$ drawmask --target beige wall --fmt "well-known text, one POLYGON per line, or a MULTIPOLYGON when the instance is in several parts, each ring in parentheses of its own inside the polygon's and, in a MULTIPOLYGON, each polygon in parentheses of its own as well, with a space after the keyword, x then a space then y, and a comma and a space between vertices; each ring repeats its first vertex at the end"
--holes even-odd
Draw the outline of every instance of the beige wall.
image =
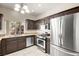
POLYGON ((28 14, 22 14, 11 9, 0 6, 0 13, 3 13, 5 17, 5 20, 14 20, 18 21, 18 20, 22 21, 29 18, 30 19, 34 19, 32 20, 36 19, 32 16, 28 14))
POLYGON ((9 24, 8 23, 12 21, 21 21, 22 22, 26 19, 30 19, 34 20, 34 17, 28 14, 26 14, 24 15, 13 10, 6 8, 5 8, 1 6, 0 7, 0 13, 4 14, 4 19, 2 25, 2 30, 0 30, 0 34, 3 34, 7 32, 5 31, 8 31, 9 26, 8 28, 9 24), (5 23, 8 22, 7 24, 5 23))

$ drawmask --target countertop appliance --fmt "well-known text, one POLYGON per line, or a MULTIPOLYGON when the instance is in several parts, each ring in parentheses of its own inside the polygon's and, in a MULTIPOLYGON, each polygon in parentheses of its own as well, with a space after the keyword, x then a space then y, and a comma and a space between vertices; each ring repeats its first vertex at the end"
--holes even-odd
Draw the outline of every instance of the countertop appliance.
MULTIPOLYGON (((79 13, 74 13, 76 14, 72 14, 59 17, 51 19, 50 22, 50 24, 51 28, 50 26, 51 30, 51 37, 50 44, 51 46, 54 45, 68 50, 71 51, 79 53, 79 45, 78 47, 79 43, 79 39, 78 41, 79 35, 78 37, 79 33, 79 13)), ((52 50, 51 48, 50 50, 52 50)))

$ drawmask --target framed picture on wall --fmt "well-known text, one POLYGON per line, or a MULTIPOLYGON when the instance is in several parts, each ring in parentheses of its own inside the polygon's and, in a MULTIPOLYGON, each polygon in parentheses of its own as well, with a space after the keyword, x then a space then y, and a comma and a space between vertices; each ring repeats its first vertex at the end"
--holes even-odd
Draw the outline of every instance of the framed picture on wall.
POLYGON ((16 27, 15 26, 15 22, 11 21, 13 22, 10 22, 10 28, 16 27))
POLYGON ((15 28, 16 22, 14 21, 10 21, 9 24, 9 34, 15 34, 15 28))
POLYGON ((3 14, 0 14, 0 31, 2 28, 2 24, 3 14))

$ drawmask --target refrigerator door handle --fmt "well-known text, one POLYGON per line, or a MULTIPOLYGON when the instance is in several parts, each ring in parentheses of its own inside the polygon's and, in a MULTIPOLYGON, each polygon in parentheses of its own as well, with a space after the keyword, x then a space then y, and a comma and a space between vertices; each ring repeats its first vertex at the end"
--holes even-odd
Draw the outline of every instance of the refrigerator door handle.
POLYGON ((63 43, 62 34, 59 34, 59 38, 60 38, 59 42, 62 47, 63 43))

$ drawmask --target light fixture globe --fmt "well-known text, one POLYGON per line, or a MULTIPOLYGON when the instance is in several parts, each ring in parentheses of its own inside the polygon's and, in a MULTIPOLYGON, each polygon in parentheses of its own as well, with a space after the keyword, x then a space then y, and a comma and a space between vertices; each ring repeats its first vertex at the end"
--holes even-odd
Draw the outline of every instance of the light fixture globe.
POLYGON ((24 10, 21 10, 21 13, 24 14, 25 13, 24 10))
POLYGON ((14 10, 17 11, 18 11, 23 14, 28 13, 30 13, 30 11, 27 5, 21 4, 15 4, 15 6, 14 10))
POLYGON ((19 8, 14 8, 15 11, 19 11, 19 8))
POLYGON ((15 8, 20 8, 22 7, 18 4, 15 4, 15 8))

